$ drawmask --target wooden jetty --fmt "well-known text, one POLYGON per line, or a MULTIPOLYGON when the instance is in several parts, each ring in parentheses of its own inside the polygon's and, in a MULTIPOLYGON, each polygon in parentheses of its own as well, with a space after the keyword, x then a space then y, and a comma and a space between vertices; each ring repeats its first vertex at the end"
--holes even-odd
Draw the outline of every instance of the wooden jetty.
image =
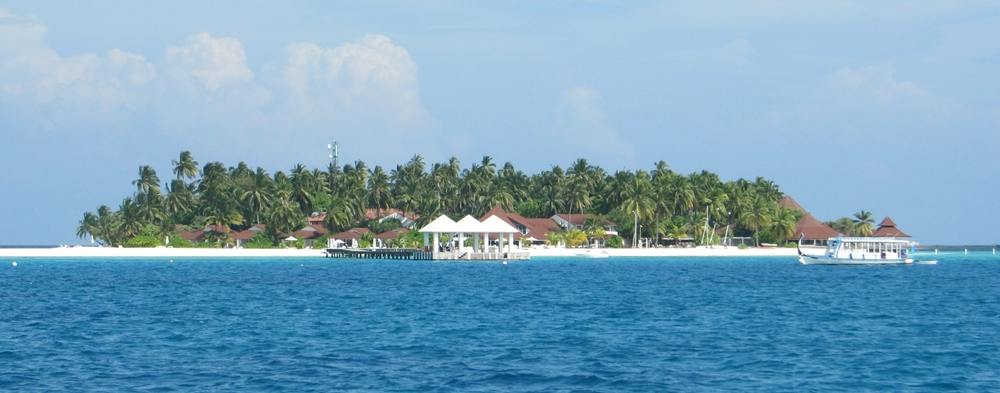
POLYGON ((444 251, 440 252, 424 251, 417 249, 395 248, 373 249, 351 249, 327 248, 325 256, 329 258, 385 259, 428 260, 530 260, 530 253, 525 251, 507 252, 470 252, 444 251))

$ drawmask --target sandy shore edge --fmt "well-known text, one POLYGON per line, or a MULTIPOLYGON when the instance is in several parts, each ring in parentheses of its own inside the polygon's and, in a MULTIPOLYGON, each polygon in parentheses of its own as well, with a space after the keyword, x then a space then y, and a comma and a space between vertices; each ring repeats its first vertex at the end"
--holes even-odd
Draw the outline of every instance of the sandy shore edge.
MULTIPOLYGON (((57 247, 55 248, 18 248, 0 249, 0 257, 5 258, 19 257, 72 258, 102 257, 161 258, 201 257, 208 258, 253 258, 257 257, 280 258, 323 258, 325 250, 273 249, 217 249, 195 248, 123 248, 101 247, 57 247)), ((611 257, 746 257, 769 256, 797 256, 796 250, 787 248, 754 248, 742 250, 735 247, 723 248, 701 248, 695 248, 601 249, 608 252, 611 257)), ((532 257, 571 257, 587 251, 587 249, 543 248, 530 249, 532 257)))

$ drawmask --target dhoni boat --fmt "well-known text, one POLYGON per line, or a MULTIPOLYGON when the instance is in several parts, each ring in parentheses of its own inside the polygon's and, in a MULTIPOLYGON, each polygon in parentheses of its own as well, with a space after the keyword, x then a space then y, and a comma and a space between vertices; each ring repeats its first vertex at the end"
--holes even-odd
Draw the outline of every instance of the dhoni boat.
MULTIPOLYGON (((827 247, 823 254, 817 255, 803 253, 801 249, 802 236, 800 236, 798 250, 799 262, 805 265, 862 265, 885 264, 912 264, 916 261, 911 257, 916 251, 917 243, 902 239, 879 237, 845 237, 841 235, 834 238, 829 238, 827 247)), ((937 261, 917 261, 918 264, 933 264, 937 261)))

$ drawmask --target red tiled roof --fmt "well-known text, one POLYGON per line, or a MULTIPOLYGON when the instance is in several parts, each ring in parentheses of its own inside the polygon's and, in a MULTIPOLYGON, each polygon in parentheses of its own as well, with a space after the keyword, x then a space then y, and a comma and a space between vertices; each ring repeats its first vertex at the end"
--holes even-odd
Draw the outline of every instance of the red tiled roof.
MULTIPOLYGON (((596 215, 588 214, 578 214, 572 214, 572 222, 569 214, 557 214, 555 215, 566 221, 570 221, 572 225, 577 226, 581 226, 585 225, 586 219, 590 217, 597 217, 596 215)), ((604 218, 605 225, 614 225, 614 223, 604 218)))
POLYGON ((491 216, 496 216, 508 224, 519 229, 523 227, 527 229, 527 233, 523 235, 519 232, 514 233, 514 239, 519 240, 523 238, 533 238, 540 241, 544 241, 548 239, 551 232, 559 232, 563 230, 552 218, 525 218, 514 213, 505 212, 500 205, 496 205, 479 219, 484 221, 491 216))
POLYGON ((800 205, 791 197, 789 195, 785 195, 783 198, 778 201, 778 206, 799 211, 805 213, 807 213, 805 209, 800 205))
POLYGON ((404 233, 408 233, 410 231, 406 228, 401 227, 395 229, 389 230, 382 233, 374 236, 374 238, 381 239, 395 239, 400 232, 404 233))
POLYGON ((366 228, 353 228, 346 231, 330 236, 330 238, 337 239, 359 239, 361 236, 361 234, 371 232, 366 228))
POLYGON ((879 225, 879 228, 873 232, 871 236, 876 237, 911 237, 904 233, 897 228, 895 223, 887 216, 879 225))
POLYGON ((311 224, 304 227, 304 228, 294 232, 292 235, 300 239, 313 239, 323 235, 330 232, 324 227, 319 225, 311 224))
POLYGON ((824 223, 820 222, 807 212, 806 212, 800 220, 796 223, 794 239, 798 239, 801 234, 805 234, 804 239, 813 240, 821 240, 839 236, 840 233, 824 223))
POLYGON ((390 208, 381 210, 382 217, 376 217, 379 212, 377 209, 369 209, 365 211, 365 218, 370 219, 383 218, 390 215, 394 213, 398 213, 404 217, 412 220, 416 220, 420 216, 415 214, 408 214, 400 210, 394 208, 390 208))

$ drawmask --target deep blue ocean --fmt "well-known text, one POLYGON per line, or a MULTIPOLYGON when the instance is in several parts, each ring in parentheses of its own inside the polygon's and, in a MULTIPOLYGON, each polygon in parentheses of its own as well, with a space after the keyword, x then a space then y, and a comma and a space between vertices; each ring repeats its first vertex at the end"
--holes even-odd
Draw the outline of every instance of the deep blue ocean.
POLYGON ((801 266, 792 258, 612 258, 601 260, 547 258, 501 263, 300 259, 119 259, 0 259, 0 391, 455 391, 645 392, 666 391, 1000 391, 1000 258, 988 252, 940 254, 937 265, 887 266, 801 266))

